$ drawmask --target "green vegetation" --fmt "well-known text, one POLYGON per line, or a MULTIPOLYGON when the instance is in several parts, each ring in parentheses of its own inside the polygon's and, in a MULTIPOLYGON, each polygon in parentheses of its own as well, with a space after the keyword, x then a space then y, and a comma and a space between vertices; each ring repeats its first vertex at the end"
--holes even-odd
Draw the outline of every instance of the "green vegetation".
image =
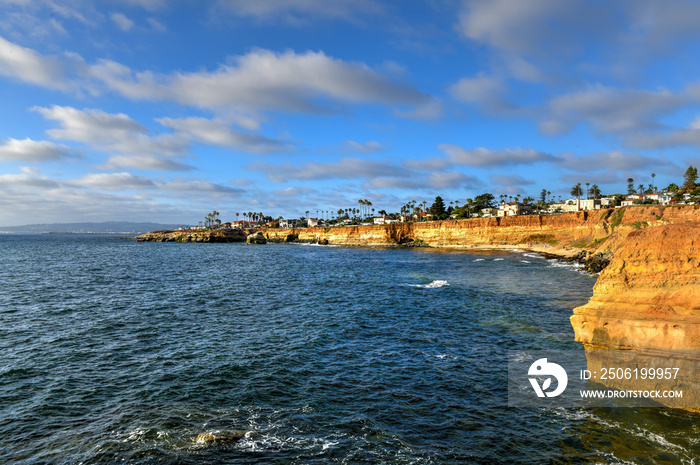
POLYGON ((637 230, 648 227, 649 225, 649 223, 645 221, 641 222, 639 221, 637 221, 631 224, 635 230, 637 230))
POLYGON ((621 222, 624 215, 624 209, 619 209, 621 210, 616 210, 612 215, 610 224, 612 228, 614 228, 618 226, 621 222))
POLYGON ((596 239, 593 241, 593 245, 595 246, 599 245, 607 240, 610 236, 605 236, 607 237, 596 239))
POLYGON ((585 239, 581 239, 581 240, 571 243, 572 248, 573 247, 580 248, 586 248, 588 245, 588 241, 585 239))
POLYGON ((558 242, 553 238, 556 237, 552 234, 536 234, 525 237, 521 242, 522 243, 540 242, 552 245, 556 244, 558 242))
POLYGON ((440 196, 436 196, 435 200, 429 209, 429 213, 431 214, 434 219, 441 220, 446 219, 449 215, 445 209, 445 205, 443 200, 440 196))

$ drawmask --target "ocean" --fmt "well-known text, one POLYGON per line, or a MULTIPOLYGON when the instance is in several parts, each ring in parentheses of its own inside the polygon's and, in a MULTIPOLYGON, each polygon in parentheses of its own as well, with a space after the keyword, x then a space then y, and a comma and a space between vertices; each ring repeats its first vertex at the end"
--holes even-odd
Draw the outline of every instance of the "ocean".
POLYGON ((570 266, 529 253, 335 247, 292 244, 268 245, 147 243, 106 235, 0 235, 0 463, 15 464, 362 464, 569 463, 696 463, 700 453, 698 414, 659 408, 540 409, 507 407, 507 355, 510 350, 581 350, 568 320, 573 308, 588 301, 596 278, 570 266), (221 437, 234 431, 244 436, 239 440, 204 441, 202 436, 221 437))

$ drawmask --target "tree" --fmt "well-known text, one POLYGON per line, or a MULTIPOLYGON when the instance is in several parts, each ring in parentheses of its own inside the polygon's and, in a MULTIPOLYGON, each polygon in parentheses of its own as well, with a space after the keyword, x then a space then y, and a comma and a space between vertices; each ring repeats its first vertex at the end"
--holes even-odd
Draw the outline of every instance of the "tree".
POLYGON ((601 195, 601 191, 598 185, 597 184, 593 184, 590 188, 589 192, 591 196, 595 199, 599 198, 601 195))
POLYGON ((651 173, 652 181, 652 182, 650 186, 652 190, 652 194, 655 189, 654 183, 654 179, 656 175, 655 173, 651 173))
POLYGON ((634 183, 634 179, 630 177, 630 178, 627 179, 628 189, 628 194, 634 194, 635 192, 634 183))
POLYGON ((690 191, 694 189, 696 185, 696 182, 698 178, 698 172, 697 168, 690 165, 686 171, 684 175, 684 180, 683 189, 686 191, 690 191))
POLYGON ((643 184, 639 184, 637 188, 639 194, 644 194, 645 190, 645 188, 643 184))
POLYGON ((577 198, 577 210, 580 210, 580 197, 582 196, 583 192, 581 185, 581 183, 577 183, 576 185, 572 187, 571 191, 571 195, 577 198))
POLYGON ((438 220, 446 218, 447 216, 443 199, 440 196, 436 196, 435 200, 429 210, 429 211, 433 216, 433 218, 438 220))
POLYGON ((589 185, 591 184, 587 182, 586 184, 587 188, 586 189, 586 194, 588 200, 589 198, 590 190, 589 185))
POLYGON ((544 204, 545 203, 547 198, 548 192, 546 189, 542 189, 542 190, 540 193, 540 203, 544 204))

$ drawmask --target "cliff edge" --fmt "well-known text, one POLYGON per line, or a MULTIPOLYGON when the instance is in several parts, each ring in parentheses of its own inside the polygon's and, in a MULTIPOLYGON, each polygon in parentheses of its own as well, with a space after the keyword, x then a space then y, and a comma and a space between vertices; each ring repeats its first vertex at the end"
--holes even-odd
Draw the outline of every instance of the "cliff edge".
POLYGON ((700 222, 672 224, 630 232, 617 250, 610 264, 603 270, 594 287, 594 294, 586 305, 576 308, 571 319, 576 339, 588 349, 700 350, 700 222))

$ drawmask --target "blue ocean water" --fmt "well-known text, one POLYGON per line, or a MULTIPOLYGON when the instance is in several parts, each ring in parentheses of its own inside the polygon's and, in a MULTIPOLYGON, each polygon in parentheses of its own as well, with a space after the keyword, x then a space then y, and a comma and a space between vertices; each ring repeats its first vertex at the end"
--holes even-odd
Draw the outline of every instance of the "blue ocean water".
POLYGON ((399 463, 692 463, 700 454, 698 415, 666 409, 516 409, 507 407, 507 355, 509 350, 584 350, 574 340, 568 316, 591 296, 595 277, 532 254, 501 252, 481 253, 427 249, 371 249, 279 244, 275 245, 142 243, 110 236, 88 235, 0 236, 0 464, 98 464, 399 463), (241 441, 196 441, 200 433, 246 432, 241 441))

